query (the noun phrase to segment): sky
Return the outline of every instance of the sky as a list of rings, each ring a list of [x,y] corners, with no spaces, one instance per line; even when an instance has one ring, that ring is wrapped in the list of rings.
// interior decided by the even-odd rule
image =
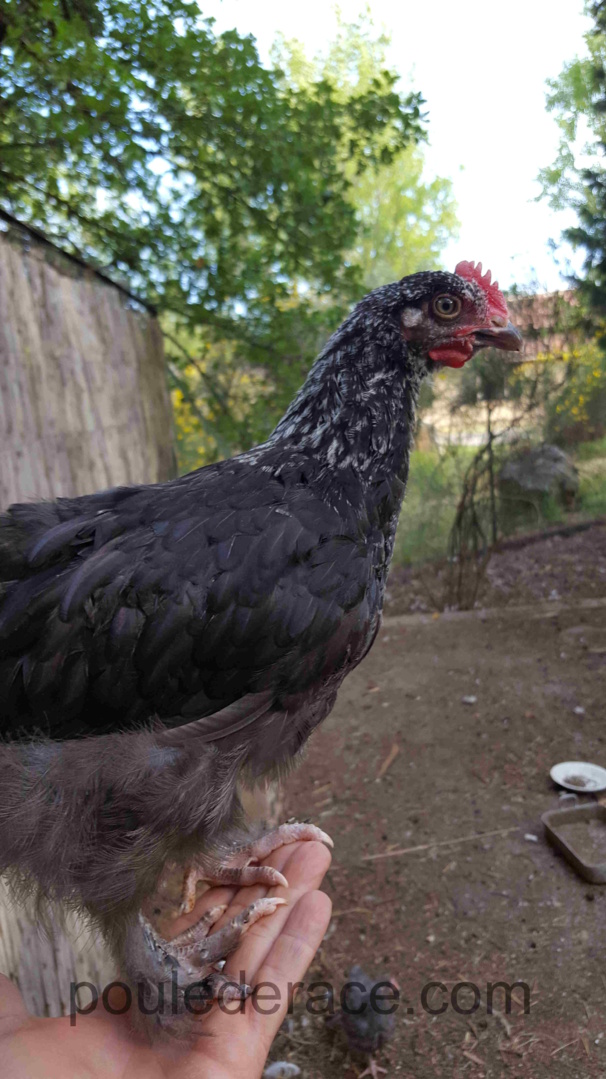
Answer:
[[[557,76],[566,62],[585,53],[583,35],[590,25],[579,0],[438,0],[373,0],[371,7],[373,22],[392,36],[388,64],[402,76],[401,89],[419,89],[427,101],[430,146],[426,148],[426,176],[442,175],[452,179],[461,225],[458,239],[450,243],[443,256],[444,267],[452,269],[460,258],[484,262],[503,287],[533,285],[544,291],[562,287],[567,266],[580,267],[580,256],[560,245],[556,261],[548,246],[551,239],[559,243],[562,229],[575,222],[573,214],[551,210],[545,200],[537,203],[539,169],[554,162],[559,139],[557,125],[545,106],[545,80]],[[276,32],[301,40],[310,56],[322,51],[336,33],[336,17],[330,0],[289,0],[199,0],[204,14],[216,18],[215,32],[232,29],[255,35],[262,59],[267,62]],[[364,0],[340,0],[341,17],[352,22],[365,7]]]

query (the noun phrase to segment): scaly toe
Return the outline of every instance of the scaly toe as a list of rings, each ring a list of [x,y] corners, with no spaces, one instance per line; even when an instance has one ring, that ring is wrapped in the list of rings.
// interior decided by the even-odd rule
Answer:
[[[258,860],[262,860],[276,850],[286,845],[301,841],[314,841],[321,842],[333,849],[334,844],[330,836],[313,824],[292,822],[282,825],[260,837],[247,848],[250,857]]]
[[[267,897],[254,901],[246,910],[242,912],[243,922],[249,927],[261,918],[273,914],[278,907],[283,905],[287,905],[287,900],[280,897]]]
[[[191,926],[180,933],[169,942],[172,951],[180,947],[194,945],[203,940],[207,937],[212,926],[220,919],[227,909],[227,904],[221,904],[210,909],[203,914],[198,921]]]
[[[210,855],[190,864],[184,871],[181,902],[178,915],[190,914],[197,901],[197,882],[204,882],[210,886],[244,887],[259,884],[269,887],[289,887],[286,877],[274,867],[256,864],[262,862],[273,852],[287,845],[302,841],[322,842],[330,848],[334,846],[332,839],[324,831],[312,824],[292,822],[278,827],[247,844],[238,847],[223,859],[216,855]]]

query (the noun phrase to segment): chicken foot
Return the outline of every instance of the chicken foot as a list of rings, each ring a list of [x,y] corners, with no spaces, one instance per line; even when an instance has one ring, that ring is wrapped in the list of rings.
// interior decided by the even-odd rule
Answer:
[[[169,940],[158,931],[146,915],[165,915],[170,908],[174,917],[192,912],[197,900],[197,884],[202,881],[209,888],[217,886],[237,888],[253,885],[289,887],[282,873],[272,867],[255,864],[283,846],[300,841],[320,841],[332,846],[332,840],[320,829],[310,824],[288,823],[229,850],[223,858],[223,852],[206,853],[187,865],[177,903],[168,895],[167,882],[174,876],[171,870],[127,933],[124,955],[125,972],[131,984],[136,986],[140,1014],[151,1017],[163,1032],[182,1037],[192,1036],[198,1028],[191,1020],[192,1016],[206,1013],[215,999],[222,1004],[245,999],[252,991],[246,983],[239,984],[223,973],[224,960],[238,947],[245,932],[260,919],[273,913],[278,907],[287,903],[287,899],[274,896],[256,899],[218,930],[212,931],[227,909],[227,904],[213,905],[191,926]]]
[[[387,1074],[386,1070],[378,1065],[373,1057],[370,1055],[367,1069],[358,1075],[358,1079],[366,1079],[366,1077],[371,1077],[371,1079],[379,1079],[379,1073]]]
[[[279,897],[267,897],[256,900],[237,914],[219,930],[210,932],[228,908],[226,904],[217,905],[206,911],[198,921],[171,940],[163,939],[142,912],[126,936],[125,967],[131,984],[136,987],[139,1013],[152,1018],[164,1032],[181,1037],[196,1032],[190,1018],[207,1012],[213,1001],[224,1003],[236,1000],[245,1000],[251,993],[250,985],[237,982],[223,973],[224,960],[237,948],[248,929],[262,918],[270,915],[288,901]]]
[[[329,836],[316,826],[304,823],[286,823],[262,835],[257,839],[238,848],[221,861],[209,856],[190,862],[185,870],[179,915],[190,913],[194,908],[197,898],[197,886],[200,881],[212,886],[225,886],[242,887],[259,884],[269,887],[288,886],[286,878],[277,869],[256,864],[281,847],[299,841],[320,841],[332,847],[333,843]]]

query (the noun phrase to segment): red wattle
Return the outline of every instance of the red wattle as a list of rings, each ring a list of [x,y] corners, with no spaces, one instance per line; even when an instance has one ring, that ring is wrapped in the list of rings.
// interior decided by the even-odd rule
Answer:
[[[439,346],[433,349],[428,352],[429,357],[435,362],[454,368],[460,368],[470,359],[473,352],[473,343],[469,340],[457,342],[451,342],[443,346]]]

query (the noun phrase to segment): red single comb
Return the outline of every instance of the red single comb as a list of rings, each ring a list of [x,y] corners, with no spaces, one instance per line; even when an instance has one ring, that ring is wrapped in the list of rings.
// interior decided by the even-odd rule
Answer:
[[[472,262],[464,261],[458,263],[454,273],[468,281],[473,281],[481,287],[486,295],[489,308],[493,313],[508,317],[507,305],[502,293],[499,289],[497,281],[491,282],[491,270],[486,271],[486,275],[482,275],[482,262],[476,265]]]

